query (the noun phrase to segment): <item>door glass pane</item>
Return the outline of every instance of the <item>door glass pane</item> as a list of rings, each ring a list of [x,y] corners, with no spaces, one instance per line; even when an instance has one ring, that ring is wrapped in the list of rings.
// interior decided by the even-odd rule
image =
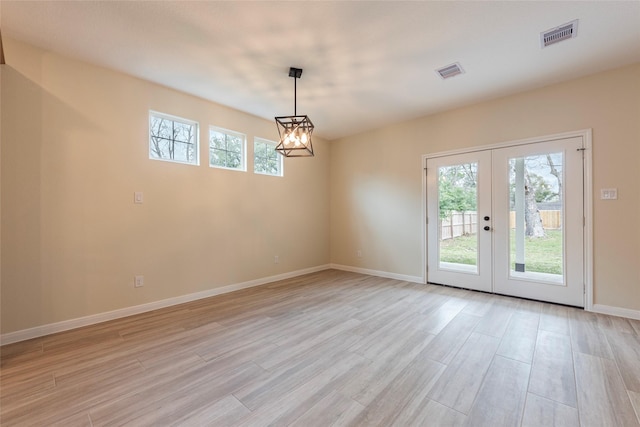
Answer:
[[[449,269],[472,273],[478,273],[477,204],[478,197],[477,190],[477,174],[478,164],[475,162],[442,167],[438,168],[439,234],[439,268]]]
[[[528,156],[509,159],[510,223],[510,277],[563,284],[563,211],[563,152]]]

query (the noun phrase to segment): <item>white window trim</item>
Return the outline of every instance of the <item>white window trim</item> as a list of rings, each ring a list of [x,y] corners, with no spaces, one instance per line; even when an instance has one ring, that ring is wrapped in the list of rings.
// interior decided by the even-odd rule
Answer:
[[[263,172],[259,172],[255,170],[255,142],[259,142],[268,143],[274,145],[274,150],[278,143],[274,141],[264,138],[258,137],[254,137],[254,157],[253,155],[254,163],[254,173],[260,175],[267,176],[280,177],[284,177],[284,161],[281,155],[276,153],[279,159],[280,165],[280,174],[274,174]]]
[[[153,160],[196,166],[200,166],[200,137],[199,139],[200,127],[199,122],[181,117],[159,112],[153,110],[149,110],[148,123],[148,151],[149,159]],[[153,157],[151,153],[151,117],[154,116],[181,123],[195,126],[195,139],[194,143],[196,148],[195,150],[196,158],[194,163],[171,159]]]
[[[211,125],[209,127],[208,142],[207,147],[208,159],[209,167],[219,169],[247,172],[247,135],[240,132],[227,129]],[[240,137],[243,139],[243,143],[242,150],[241,154],[242,164],[240,168],[233,168],[224,166],[212,165],[210,160],[211,150],[210,140],[212,131],[222,133],[233,136]]]

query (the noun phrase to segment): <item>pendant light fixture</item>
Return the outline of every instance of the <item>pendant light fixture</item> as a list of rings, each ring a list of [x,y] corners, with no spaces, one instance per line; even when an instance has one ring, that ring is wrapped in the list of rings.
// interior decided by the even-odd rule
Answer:
[[[297,115],[296,101],[297,91],[296,80],[300,78],[303,70],[298,68],[291,67],[289,71],[289,77],[294,77],[294,116],[288,116],[274,117],[277,125],[280,141],[275,150],[282,155],[286,157],[301,157],[314,156],[311,137],[314,128],[313,124],[307,115]]]

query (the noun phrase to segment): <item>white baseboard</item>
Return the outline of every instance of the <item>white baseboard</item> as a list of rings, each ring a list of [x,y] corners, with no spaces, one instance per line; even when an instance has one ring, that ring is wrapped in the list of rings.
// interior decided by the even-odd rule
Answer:
[[[640,311],[636,310],[604,305],[600,304],[593,304],[590,310],[587,310],[593,312],[621,317],[629,318],[633,319],[640,320]]]
[[[329,264],[309,268],[253,280],[171,298],[116,310],[63,321],[8,333],[0,335],[0,345],[5,345],[56,333],[104,322],[180,304],[248,288],[324,270],[331,268]]]
[[[337,264],[328,264],[309,268],[239,283],[195,293],[180,296],[116,310],[35,327],[0,335],[0,345],[5,345],[99,323],[189,302],[235,291],[262,285],[328,269],[334,269],[417,283],[424,283],[424,279],[420,277],[387,272]],[[589,311],[640,320],[640,311],[617,307],[598,304],[594,304]]]
[[[393,273],[356,267],[337,264],[330,264],[329,268],[333,269],[353,272],[381,277],[394,279],[411,282],[424,284],[425,280],[421,277],[415,276],[404,275]],[[593,305],[585,307],[585,310],[598,313],[640,320],[640,311],[618,307],[599,304],[593,304]]]
[[[346,271],[353,272],[375,276],[405,281],[416,283],[424,284],[425,282],[423,278],[418,276],[413,276],[387,272],[356,267],[337,264],[330,264],[329,267],[333,269]]]

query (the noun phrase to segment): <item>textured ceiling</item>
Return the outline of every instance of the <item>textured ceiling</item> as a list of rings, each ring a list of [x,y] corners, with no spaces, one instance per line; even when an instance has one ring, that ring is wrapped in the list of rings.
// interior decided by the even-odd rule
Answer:
[[[265,118],[293,114],[293,79],[287,76],[290,65],[305,69],[298,83],[298,114],[309,114],[319,136],[333,139],[404,120],[582,76],[640,61],[640,2],[560,2],[480,2],[361,1],[285,2],[188,2],[154,1],[34,2],[1,0],[0,11],[2,35],[193,94]],[[538,33],[579,18],[578,37],[541,50]],[[444,81],[433,70],[458,61],[467,73]],[[11,53],[5,44],[5,60],[11,66]]]

